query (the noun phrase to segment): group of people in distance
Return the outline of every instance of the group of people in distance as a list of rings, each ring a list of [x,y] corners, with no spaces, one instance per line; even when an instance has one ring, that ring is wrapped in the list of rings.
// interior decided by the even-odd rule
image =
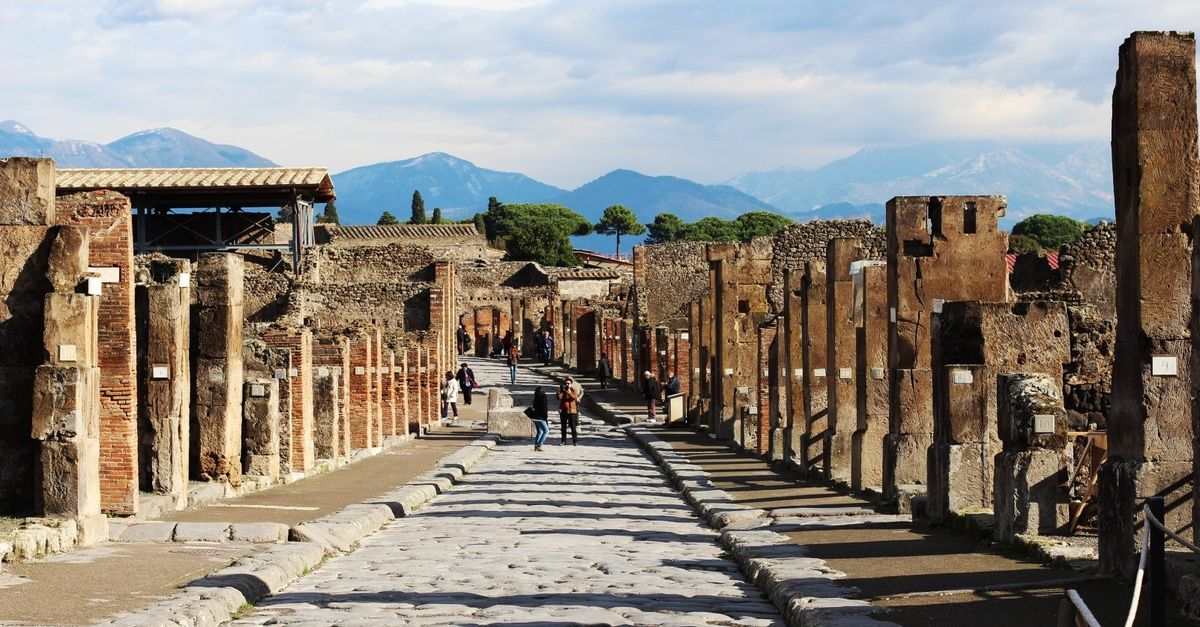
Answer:
[[[555,392],[559,405],[561,433],[560,445],[565,445],[569,431],[573,445],[578,445],[578,427],[579,403],[584,393],[583,387],[571,376],[567,376]],[[465,405],[470,405],[472,390],[479,386],[467,362],[462,362],[457,374],[447,371],[441,392],[443,418],[458,417],[457,400],[461,392]],[[649,421],[657,421],[657,403],[681,392],[681,383],[674,371],[668,371],[668,379],[661,384],[651,371],[645,371],[643,390]],[[549,433],[548,394],[539,386],[535,389],[532,404],[524,411],[533,422],[535,430],[535,450],[541,451]],[[509,371],[510,383],[515,385],[521,340],[509,329],[493,355],[504,354]],[[535,336],[535,350],[539,361],[548,366],[553,356],[554,339],[549,331],[542,331]],[[602,352],[597,363],[596,374],[601,389],[606,389],[614,371],[607,353]],[[464,325],[459,326],[457,344],[459,355],[471,349],[470,337]]]

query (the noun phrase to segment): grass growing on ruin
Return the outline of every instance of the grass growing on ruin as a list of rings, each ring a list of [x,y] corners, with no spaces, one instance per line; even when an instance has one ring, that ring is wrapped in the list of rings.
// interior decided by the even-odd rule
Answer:
[[[240,619],[244,617],[254,610],[254,605],[247,603],[243,603],[231,616],[231,620],[235,620]]]

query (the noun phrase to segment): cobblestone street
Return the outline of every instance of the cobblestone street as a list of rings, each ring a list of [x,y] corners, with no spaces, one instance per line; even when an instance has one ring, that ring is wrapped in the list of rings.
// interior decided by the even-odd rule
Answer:
[[[751,625],[782,624],[774,608],[722,553],[714,533],[697,518],[655,467],[621,432],[585,418],[580,446],[559,446],[555,423],[545,452],[535,453],[527,443],[500,445],[476,466],[464,482],[411,517],[400,519],[365,540],[357,551],[331,560],[278,595],[268,598],[235,625],[296,625],[432,623]],[[476,372],[494,382],[499,373],[484,365]],[[538,383],[524,370],[520,382]]]

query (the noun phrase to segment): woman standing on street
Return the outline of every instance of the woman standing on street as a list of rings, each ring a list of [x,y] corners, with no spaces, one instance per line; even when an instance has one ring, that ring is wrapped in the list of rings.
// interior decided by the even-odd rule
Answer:
[[[515,385],[517,373],[517,366],[519,361],[518,352],[518,345],[515,343],[511,343],[508,349],[507,356],[507,363],[510,375],[510,384]]]
[[[556,395],[559,401],[560,415],[560,422],[562,434],[560,445],[566,445],[568,429],[571,433],[573,445],[578,445],[578,410],[579,396],[575,388],[573,378],[567,377],[559,389]]]
[[[532,413],[531,419],[535,428],[535,451],[543,451],[542,447],[546,440],[549,434],[548,411],[547,395],[540,385],[535,390],[531,407]]]
[[[441,415],[443,419],[447,418],[450,410],[452,410],[454,418],[458,418],[457,402],[459,386],[452,371],[446,371],[445,376],[445,380],[441,388],[441,398],[442,402]]]

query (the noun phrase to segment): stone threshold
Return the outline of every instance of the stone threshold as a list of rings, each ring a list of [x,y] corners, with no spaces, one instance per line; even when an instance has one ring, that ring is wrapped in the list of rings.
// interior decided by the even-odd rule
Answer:
[[[440,460],[436,468],[378,498],[349,506],[321,518],[290,528],[288,542],[276,544],[188,584],[175,596],[100,624],[130,627],[144,627],[164,625],[216,625],[231,620],[238,612],[268,596],[276,593],[319,566],[326,558],[352,552],[364,537],[376,532],[391,520],[410,515],[437,496],[450,490],[481,459],[496,445],[497,437],[485,435]]]

